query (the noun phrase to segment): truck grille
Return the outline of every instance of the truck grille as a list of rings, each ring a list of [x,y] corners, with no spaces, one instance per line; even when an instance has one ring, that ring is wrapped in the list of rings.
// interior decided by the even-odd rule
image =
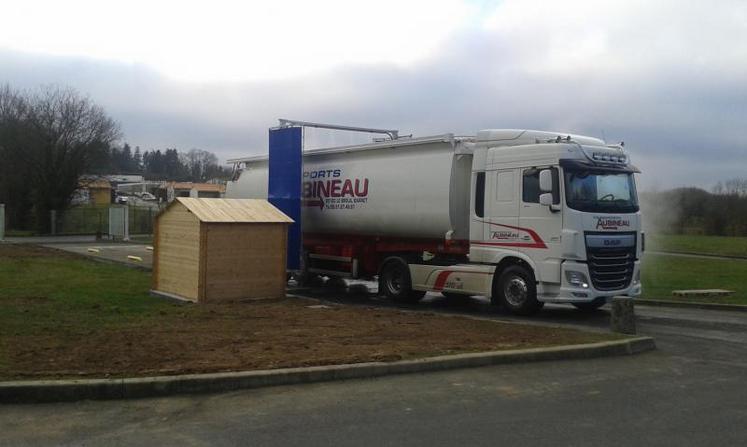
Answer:
[[[632,279],[634,269],[636,246],[631,247],[617,248],[597,248],[587,247],[588,265],[592,284],[597,290],[606,291],[619,290],[628,287]]]

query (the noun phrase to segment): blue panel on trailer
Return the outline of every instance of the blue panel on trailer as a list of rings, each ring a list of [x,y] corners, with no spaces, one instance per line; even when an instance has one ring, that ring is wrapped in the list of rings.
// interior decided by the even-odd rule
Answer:
[[[287,251],[287,270],[299,270],[301,258],[301,203],[303,166],[302,165],[302,127],[290,127],[286,128],[269,129],[269,166],[268,201],[295,221],[289,228]]]

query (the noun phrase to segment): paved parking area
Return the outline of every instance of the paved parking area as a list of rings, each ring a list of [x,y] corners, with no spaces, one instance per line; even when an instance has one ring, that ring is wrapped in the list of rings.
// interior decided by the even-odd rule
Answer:
[[[42,246],[70,252],[96,259],[110,261],[143,268],[152,269],[152,253],[151,246],[141,243],[126,243],[100,242],[92,241],[94,242],[72,243],[58,243],[44,244]],[[141,260],[128,258],[128,256],[133,256]]]
[[[108,240],[96,240],[95,236],[87,235],[79,236],[49,236],[27,237],[16,237],[6,238],[5,242],[17,244],[33,244],[74,253],[95,259],[146,269],[152,269],[152,242],[147,240],[148,236],[136,236],[133,240],[126,242],[116,242]],[[127,256],[133,256],[140,259],[132,259]]]

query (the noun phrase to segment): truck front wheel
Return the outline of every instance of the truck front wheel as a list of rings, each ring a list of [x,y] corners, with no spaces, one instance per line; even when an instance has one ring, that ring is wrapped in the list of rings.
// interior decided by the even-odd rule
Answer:
[[[498,298],[497,301],[512,313],[519,315],[530,315],[536,313],[543,307],[544,303],[537,300],[536,285],[533,274],[527,269],[520,265],[512,265],[504,270],[499,277],[494,288],[493,295]]]
[[[426,292],[412,289],[411,277],[408,265],[400,258],[395,258],[386,261],[380,272],[379,279],[379,293],[396,300],[413,303],[417,302],[422,299]]]

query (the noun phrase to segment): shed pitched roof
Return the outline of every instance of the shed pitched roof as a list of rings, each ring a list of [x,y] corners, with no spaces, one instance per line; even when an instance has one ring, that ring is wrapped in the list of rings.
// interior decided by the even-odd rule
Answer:
[[[293,223],[294,221],[267,201],[262,199],[229,199],[207,198],[186,198],[180,197],[175,200],[187,207],[200,221],[220,223],[230,222],[237,223],[268,223],[272,222]]]

